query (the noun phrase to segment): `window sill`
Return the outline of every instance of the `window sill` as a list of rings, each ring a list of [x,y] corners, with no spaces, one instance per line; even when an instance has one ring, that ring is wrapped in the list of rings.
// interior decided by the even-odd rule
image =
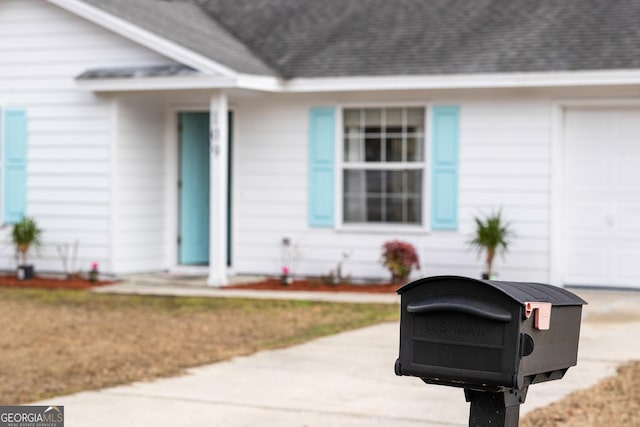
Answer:
[[[336,227],[335,231],[339,233],[370,234],[414,234],[427,235],[431,233],[431,230],[423,226],[402,225],[362,224],[343,224]]]

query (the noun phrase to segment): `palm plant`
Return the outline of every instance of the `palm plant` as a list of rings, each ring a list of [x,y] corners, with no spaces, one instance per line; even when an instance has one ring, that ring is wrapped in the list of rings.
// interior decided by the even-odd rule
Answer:
[[[21,265],[27,265],[27,256],[29,251],[32,246],[36,249],[40,248],[42,230],[37,225],[33,218],[23,217],[22,220],[14,225],[12,233],[12,240],[16,249],[16,253],[20,256],[21,261]]]
[[[476,232],[474,238],[468,243],[473,247],[477,249],[480,255],[486,251],[486,278],[491,278],[493,275],[493,263],[496,253],[506,253],[509,245],[514,235],[511,229],[511,224],[503,222],[501,214],[501,210],[482,218],[475,217],[476,227]]]

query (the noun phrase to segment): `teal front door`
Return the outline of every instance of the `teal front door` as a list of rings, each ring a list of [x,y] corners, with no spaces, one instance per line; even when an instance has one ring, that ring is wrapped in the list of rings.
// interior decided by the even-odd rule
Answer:
[[[189,112],[179,114],[180,126],[180,158],[179,243],[179,263],[185,265],[205,265],[209,263],[209,220],[210,192],[209,188],[210,178],[210,163],[209,144],[210,118],[208,112]]]

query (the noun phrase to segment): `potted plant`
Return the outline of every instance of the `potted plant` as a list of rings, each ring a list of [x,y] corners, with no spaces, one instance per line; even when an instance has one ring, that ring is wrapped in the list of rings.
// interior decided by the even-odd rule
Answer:
[[[12,231],[12,241],[16,249],[16,254],[19,259],[19,263],[17,273],[19,279],[24,280],[33,278],[34,274],[34,269],[33,265],[29,265],[27,256],[29,251],[32,246],[37,250],[41,244],[41,230],[37,225],[33,218],[24,217],[21,221],[15,224]]]
[[[402,284],[406,283],[413,268],[420,269],[418,256],[414,246],[409,243],[396,240],[385,242],[383,246],[382,263],[392,274],[392,284]]]
[[[477,249],[480,256],[486,251],[486,272],[482,274],[482,279],[495,279],[496,277],[493,271],[493,263],[496,253],[506,253],[509,245],[514,235],[511,229],[511,224],[503,221],[501,214],[501,209],[483,218],[475,217],[476,227],[476,232],[474,238],[468,243],[473,247]]]
[[[288,266],[284,266],[282,267],[281,280],[281,284],[284,286],[288,286],[292,284],[293,280],[290,274],[290,270]]]
[[[97,282],[99,277],[99,266],[97,262],[93,262],[91,268],[91,270],[89,270],[89,278],[90,282]]]

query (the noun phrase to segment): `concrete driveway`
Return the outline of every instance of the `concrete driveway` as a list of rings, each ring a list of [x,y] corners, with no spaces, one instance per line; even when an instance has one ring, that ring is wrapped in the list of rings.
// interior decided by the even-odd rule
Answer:
[[[468,407],[461,389],[426,385],[414,378],[395,376],[393,370],[398,351],[398,324],[387,323],[315,340],[305,344],[279,350],[267,351],[189,370],[184,376],[134,384],[50,399],[37,404],[65,405],[66,427],[85,426],[324,426],[468,426]],[[640,302],[640,293],[577,292],[591,303],[586,307],[581,336],[578,366],[571,368],[563,380],[531,386],[521,414],[555,401],[573,391],[591,386],[603,378],[614,374],[616,366],[623,361],[640,358],[640,340],[635,339],[640,323],[637,307]]]

